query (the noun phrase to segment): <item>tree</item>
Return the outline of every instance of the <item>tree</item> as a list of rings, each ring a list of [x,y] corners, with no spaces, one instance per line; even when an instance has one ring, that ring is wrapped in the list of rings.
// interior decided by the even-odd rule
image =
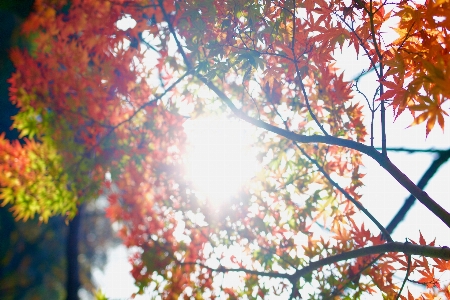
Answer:
[[[27,222],[15,222],[7,207],[0,209],[0,235],[3,241],[0,247],[0,254],[2,258],[0,265],[0,293],[3,299],[62,299],[67,298],[67,281],[67,267],[66,244],[69,229],[64,224],[64,218],[58,217],[51,218],[47,224],[38,224],[38,220],[31,220]],[[106,263],[106,251],[113,245],[119,242],[112,237],[112,230],[104,216],[104,212],[95,207],[100,203],[90,202],[80,217],[82,225],[80,229],[78,245],[82,258],[78,266],[81,285],[88,293],[96,290],[92,276],[92,268],[102,269]],[[77,297],[76,292],[71,298]]]
[[[69,225],[67,230],[64,225],[64,219],[56,216],[47,224],[38,224],[37,220],[24,223],[16,223],[8,211],[11,207],[7,205],[0,209],[1,218],[0,233],[4,241],[0,250],[2,260],[0,264],[0,294],[6,299],[52,298],[56,299],[69,298],[77,298],[77,292],[81,283],[86,292],[95,290],[92,282],[91,269],[95,267],[102,269],[105,264],[106,256],[105,249],[118,241],[111,236],[111,227],[104,224],[106,217],[95,208],[100,200],[89,204],[85,213],[78,213],[76,218]],[[32,50],[33,44],[31,40],[20,34],[20,24],[31,12],[33,5],[33,0],[24,1],[3,1],[0,5],[0,27],[2,28],[0,40],[0,99],[1,103],[0,132],[9,140],[18,140],[18,130],[11,128],[12,122],[11,117],[17,114],[18,109],[9,100],[7,80],[14,71],[13,65],[8,56],[8,50],[12,47],[19,47]]]
[[[378,291],[387,299],[415,299],[409,291],[402,291],[409,278],[429,289],[420,296],[431,299],[434,290],[449,297],[448,283],[440,282],[441,274],[449,270],[450,249],[439,247],[421,235],[418,241],[395,242],[390,235],[395,226],[385,228],[360,202],[359,188],[362,184],[361,158],[364,154],[377,162],[415,198],[450,228],[450,213],[423,191],[423,184],[417,186],[389,160],[386,127],[386,107],[392,108],[397,119],[405,110],[411,113],[413,126],[426,122],[426,137],[437,123],[444,130],[449,94],[449,1],[440,0],[417,3],[413,1],[383,2],[368,0],[340,1],[149,1],[39,0],[23,28],[25,34],[35,34],[36,48],[27,52],[16,50],[10,53],[17,69],[11,79],[11,101],[20,108],[13,125],[27,141],[24,145],[1,139],[1,196],[3,203],[10,204],[17,219],[33,218],[37,213],[44,223],[53,215],[65,214],[69,220],[75,216],[77,204],[93,197],[103,183],[110,202],[107,215],[121,226],[120,233],[126,246],[139,249],[132,258],[133,274],[140,293],[149,285],[164,298],[195,297],[261,298],[268,297],[330,299],[334,297],[359,298]],[[186,110],[193,117],[213,111],[228,112],[260,129],[257,145],[262,170],[240,194],[218,210],[199,197],[182,172],[185,137],[182,126]],[[341,70],[334,66],[335,57],[340,50],[367,61],[366,70],[352,82],[345,82]],[[358,86],[359,78],[374,71],[376,90],[371,94]],[[354,220],[359,210],[378,228],[374,231]],[[220,281],[231,272],[240,278],[239,286],[223,286]],[[396,271],[404,271],[404,282],[396,283],[392,277]],[[394,21],[397,38],[390,41],[387,31]],[[118,26],[118,22],[127,18],[136,24],[128,28]],[[104,181],[104,173],[111,173],[112,181]],[[320,224],[323,230],[313,232],[314,224]],[[381,133],[374,132],[377,124],[381,124]],[[293,194],[300,195],[301,201],[294,200]],[[364,106],[368,107],[369,115],[364,116]],[[363,117],[369,120],[367,129]]]

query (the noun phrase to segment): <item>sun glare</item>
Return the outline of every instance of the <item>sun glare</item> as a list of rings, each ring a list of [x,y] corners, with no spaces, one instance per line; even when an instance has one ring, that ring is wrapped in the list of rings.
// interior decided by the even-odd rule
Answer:
[[[209,117],[189,121],[184,124],[188,139],[189,147],[186,163],[187,174],[196,189],[197,196],[207,199],[213,203],[222,203],[237,193],[244,183],[252,177],[256,171],[256,160],[254,152],[251,147],[252,141],[252,134],[255,130],[249,125],[241,120]]]

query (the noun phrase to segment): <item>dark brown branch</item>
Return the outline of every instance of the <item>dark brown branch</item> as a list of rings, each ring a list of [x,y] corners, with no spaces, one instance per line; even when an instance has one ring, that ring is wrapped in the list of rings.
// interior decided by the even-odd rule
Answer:
[[[317,160],[308,155],[304,149],[299,146],[297,142],[292,142],[307,159],[314,164],[317,168],[328,181],[338,190],[351,202],[369,218],[380,230],[384,239],[389,242],[393,241],[390,235],[384,227],[365,207],[358,201],[353,197],[335,181],[331,177],[319,163]],[[283,122],[287,131],[290,131],[289,127],[287,123],[283,118],[276,108],[272,101],[269,100],[273,107],[273,109]]]
[[[372,67],[372,69],[368,70],[368,72],[374,70],[378,78],[380,78],[380,76],[379,72],[377,68],[378,64],[375,63],[369,53],[368,49],[364,46],[364,42],[361,37],[357,34],[353,27],[353,25],[351,26],[347,23],[343,17],[338,14],[334,12],[333,14],[337,16],[341,21],[355,36],[358,40],[366,55],[369,59]]]
[[[301,89],[305,102],[305,103],[310,115],[316,124],[320,129],[324,135],[329,135],[317,118],[311,107],[310,103],[302,77],[303,75],[298,66],[298,62],[297,55],[295,49],[296,38],[295,34],[296,30],[295,24],[296,20],[295,13],[293,13],[292,12],[293,21],[292,19],[293,25],[293,32],[292,37],[291,50],[294,60],[295,70],[296,68],[297,79]],[[294,12],[296,11],[295,1],[293,1],[293,6]]]
[[[179,262],[181,266],[182,265],[196,265],[198,266],[214,272],[224,273],[231,272],[243,272],[247,274],[250,274],[264,277],[279,278],[284,278],[289,279],[292,275],[285,273],[269,272],[257,271],[244,268],[226,268],[222,266],[221,266],[217,268],[213,268],[201,263],[195,262]]]
[[[383,252],[382,254],[380,254],[373,259],[358,271],[358,272],[347,278],[346,279],[345,283],[341,285],[338,289],[334,290],[332,296],[339,296],[341,293],[346,287],[348,283],[352,281],[361,276],[361,275],[366,269],[370,267],[378,261],[381,257],[385,255]]]
[[[370,11],[368,12],[369,16],[371,30],[370,31],[372,38],[374,46],[374,49],[377,55],[380,62],[382,61],[383,57],[379,48],[379,46],[376,37],[375,25],[374,18],[375,12],[372,11],[373,7],[373,2],[374,1],[370,0]],[[383,77],[383,76],[380,72],[379,77],[379,78]],[[382,70],[382,66],[380,64],[380,70]]]
[[[350,82],[353,82],[358,81],[363,77],[369,74],[375,70],[378,70],[375,68],[379,67],[379,63],[376,63],[374,68],[372,68],[366,71],[364,70],[358,75],[351,79]]]
[[[376,161],[387,171],[404,187],[450,228],[450,214],[430,197],[429,195],[416,185],[390,161],[388,157],[379,152],[374,148],[358,142],[331,136],[314,135],[308,136],[295,133],[286,130],[256,119],[249,116],[236,107],[228,96],[202,75],[195,73],[195,76],[213,91],[231,110],[239,118],[253,125],[277,134],[295,142],[306,143],[322,143],[350,148],[361,152],[367,155]]]
[[[370,0],[370,10],[369,15],[371,36],[372,36],[374,48],[379,60],[379,74],[378,79],[380,82],[379,86],[380,96],[383,96],[384,91],[384,87],[381,81],[382,81],[384,76],[383,71],[383,63],[382,65],[383,56],[381,53],[376,37],[376,34],[374,20],[374,16],[376,12],[373,12],[373,2],[374,1]],[[386,112],[385,104],[385,100],[381,100],[381,125],[382,147],[382,154],[387,157],[387,153],[386,149],[387,147],[386,132],[386,119],[385,110]]]
[[[388,231],[360,202],[355,199],[344,189],[337,183],[331,177],[317,161],[311,157],[296,143],[295,144],[302,153],[305,156],[312,162],[329,182],[338,190],[351,202],[371,220],[380,230],[382,234],[383,238],[389,242],[393,241]]]
[[[400,296],[408,278],[410,273],[411,267],[411,255],[407,255],[407,268],[405,277],[402,283],[402,285],[397,295],[396,300],[400,299]]]
[[[297,280],[302,277],[321,267],[341,261],[374,254],[382,254],[390,252],[400,252],[406,255],[418,255],[433,258],[439,258],[449,260],[450,258],[450,248],[446,247],[439,247],[416,245],[411,243],[391,242],[390,243],[362,248],[329,257],[310,263],[310,265],[296,271],[294,274],[290,275],[290,280]]]
[[[430,148],[431,149],[422,149],[404,148],[387,148],[387,151],[398,152],[417,153],[442,153],[450,151],[450,149],[446,150]],[[378,149],[380,148],[375,148]]]
[[[174,38],[175,41],[178,49],[180,50],[180,54],[182,55],[183,60],[185,63],[188,70],[189,70],[193,67],[188,59],[186,54],[179,40],[176,35],[175,29],[174,29],[168,14],[167,13],[164,8],[163,4],[163,0],[159,0],[158,3],[165,20],[166,20],[168,28],[170,32]]]
[[[308,96],[306,92],[305,86],[303,82],[302,75],[303,75],[298,67],[298,64],[296,58],[294,63],[296,70],[298,81],[301,88],[302,93],[305,100],[305,103],[310,115],[320,129],[324,135],[328,136],[329,135],[322,125],[318,120],[315,114],[312,110]],[[293,52],[294,57],[295,56],[295,52]]]
[[[371,255],[392,252],[404,253],[406,255],[416,255],[434,258],[438,258],[448,260],[450,259],[450,248],[446,247],[437,247],[412,244],[413,243],[389,242],[389,243],[357,249],[321,259],[317,261],[312,262],[307,266],[297,270],[292,274],[272,272],[257,271],[244,268],[226,268],[222,266],[217,268],[213,268],[198,262],[179,262],[180,265],[196,265],[214,272],[226,273],[227,272],[245,272],[245,273],[259,276],[277,278],[285,278],[292,282],[294,282],[304,276],[324,266],[350,259]]]
[[[424,189],[428,183],[430,179],[434,176],[440,167],[447,162],[450,158],[450,149],[445,151],[439,150],[416,150],[399,148],[399,151],[404,151],[412,153],[417,152],[432,152],[440,154],[433,162],[427,170],[419,181],[417,185],[420,189]],[[404,218],[408,212],[415,202],[416,198],[411,194],[405,201],[403,205],[394,217],[386,228],[389,233],[392,233],[398,225]]]

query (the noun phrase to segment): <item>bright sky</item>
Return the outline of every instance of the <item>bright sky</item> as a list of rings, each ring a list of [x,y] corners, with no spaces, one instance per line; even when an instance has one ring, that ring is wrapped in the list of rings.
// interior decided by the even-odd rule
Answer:
[[[217,201],[226,201],[238,191],[246,180],[248,180],[255,174],[257,165],[254,152],[251,147],[252,135],[254,128],[247,123],[236,119],[209,117],[186,122],[185,127],[190,145],[187,160],[187,166],[188,176],[200,193],[199,197],[203,197]]]

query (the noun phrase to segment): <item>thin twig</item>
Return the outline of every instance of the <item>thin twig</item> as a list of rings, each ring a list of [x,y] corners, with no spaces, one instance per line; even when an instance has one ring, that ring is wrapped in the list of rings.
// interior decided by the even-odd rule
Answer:
[[[408,279],[410,273],[411,265],[411,255],[407,255],[407,267],[406,274],[401,287],[397,295],[396,300],[398,300],[400,297],[402,291]],[[407,241],[406,243],[408,243]]]
[[[387,148],[387,151],[398,152],[417,153],[435,153],[442,154],[450,151],[450,149],[439,149],[431,148],[427,149],[423,149],[405,148],[402,147],[398,148]],[[375,148],[378,150],[380,150],[380,148]]]
[[[345,283],[341,285],[342,286],[338,289],[334,291],[333,290],[332,297],[328,300],[332,300],[342,292],[349,282],[353,280],[359,276],[368,268],[378,261],[384,254],[379,254],[379,255],[375,257],[375,258],[362,268],[359,271],[349,278],[347,278]]]

